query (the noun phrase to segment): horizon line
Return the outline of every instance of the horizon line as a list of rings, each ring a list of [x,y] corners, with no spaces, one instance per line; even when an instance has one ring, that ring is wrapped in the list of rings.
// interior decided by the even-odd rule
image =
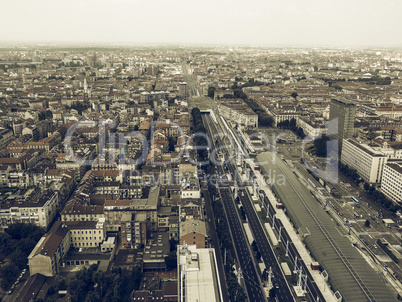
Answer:
[[[387,45],[389,46],[371,44],[359,45],[351,45],[341,44],[337,45],[315,44],[305,44],[269,43],[214,43],[176,42],[136,42],[118,41],[120,42],[112,41],[90,41],[86,42],[78,41],[31,41],[27,40],[25,41],[0,41],[0,49],[4,47],[20,46],[60,46],[89,47],[87,46],[98,47],[104,46],[111,47],[130,47],[134,46],[139,47],[167,47],[165,46],[174,47],[225,47],[272,48],[317,48],[346,49],[350,48],[357,49],[402,49],[402,45]]]

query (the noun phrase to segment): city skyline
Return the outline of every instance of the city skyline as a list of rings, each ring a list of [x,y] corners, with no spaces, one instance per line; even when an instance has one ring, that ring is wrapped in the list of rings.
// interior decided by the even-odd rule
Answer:
[[[238,1],[233,2],[223,1],[216,3],[210,1],[191,5],[181,0],[170,2],[158,0],[144,3],[122,0],[111,2],[105,1],[74,1],[53,3],[47,0],[32,2],[24,0],[17,3],[9,2],[3,6],[4,17],[0,21],[1,27],[6,29],[0,35],[0,42],[5,43],[26,43],[143,44],[201,44],[275,46],[380,47],[402,47],[401,29],[402,25],[398,13],[402,8],[402,2],[388,0],[384,2],[358,0],[351,3],[344,1],[321,1],[313,0],[297,1],[289,0],[280,2],[254,0],[245,5]]]

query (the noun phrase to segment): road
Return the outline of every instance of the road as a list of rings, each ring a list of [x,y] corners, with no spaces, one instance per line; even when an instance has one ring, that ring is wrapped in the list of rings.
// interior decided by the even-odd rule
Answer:
[[[276,287],[276,293],[279,301],[293,301],[294,299],[285,277],[281,269],[280,268],[274,252],[266,236],[264,229],[247,192],[245,189],[240,189],[238,195],[245,211],[250,228],[258,247],[265,265],[267,269],[272,268],[274,280],[273,281]],[[226,133],[232,136],[234,142],[242,151],[243,155],[247,156],[248,155],[245,147],[240,139],[235,140],[234,133],[228,129],[221,129],[222,133]],[[233,160],[227,161],[227,168],[231,175],[232,179],[239,180],[241,179]],[[240,186],[244,186],[245,184],[239,181],[237,185]],[[218,127],[224,127],[224,123],[220,123]],[[220,139],[221,147],[225,143]],[[229,153],[225,154],[229,159]],[[225,147],[223,150],[229,151]],[[216,127],[214,131],[218,131]]]
[[[266,299],[256,267],[253,256],[244,231],[239,214],[234,202],[230,188],[220,186],[219,190],[222,201],[232,240],[238,263],[238,267],[240,268],[247,295],[250,302],[259,301],[266,301]],[[211,123],[211,119],[203,115],[204,123],[209,131],[210,138],[211,136],[212,138],[216,130]],[[221,165],[216,165],[220,175],[224,175],[225,171]],[[215,144],[214,140],[211,140],[213,144]]]
[[[222,255],[216,230],[215,220],[213,212],[210,198],[208,190],[203,190],[203,193],[205,202],[205,206],[209,223],[208,222],[209,228],[209,233],[211,240],[211,246],[215,249],[216,253],[217,260],[218,266],[218,271],[220,276],[220,280],[223,300],[225,301],[229,301],[228,295],[228,291],[226,281],[224,267],[224,262],[222,258]]]
[[[267,269],[272,268],[273,276],[273,283],[279,285],[275,292],[277,297],[279,301],[295,301],[289,288],[286,280],[280,268],[274,252],[266,236],[265,232],[261,223],[258,217],[246,190],[241,188],[239,191],[239,197],[244,210],[246,214],[249,225],[260,252],[265,265]]]

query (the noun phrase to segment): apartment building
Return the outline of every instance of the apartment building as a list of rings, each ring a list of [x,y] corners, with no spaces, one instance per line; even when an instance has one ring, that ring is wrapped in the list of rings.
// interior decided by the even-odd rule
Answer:
[[[66,206],[61,213],[61,221],[97,221],[101,218],[105,218],[104,209],[104,205],[85,205],[78,201],[71,200]]]
[[[48,277],[54,276],[60,272],[60,268],[64,263],[66,255],[70,247],[70,233],[66,225],[59,221],[56,221],[48,234],[44,235],[39,241],[28,257],[29,271],[31,276],[38,273]]]
[[[385,195],[391,200],[399,205],[402,205],[402,159],[396,159],[394,160],[390,160],[385,164],[381,184],[381,192]]]
[[[223,99],[219,107],[219,111],[222,115],[224,117],[229,120],[239,124],[247,128],[254,128],[258,126],[258,116],[243,100],[239,99]]]
[[[57,192],[51,190],[47,190],[38,197],[33,199],[29,198],[24,198],[20,196],[16,196],[9,198],[1,205],[0,212],[0,228],[3,230],[7,228],[9,224],[16,223],[32,223],[40,227],[47,228],[54,218],[60,208],[60,200]]]
[[[196,245],[197,248],[205,248],[206,244],[207,237],[206,226],[204,221],[193,219],[186,219],[185,221],[181,222],[179,227],[180,239],[180,244],[191,244]]]
[[[274,126],[276,127],[279,123],[287,120],[289,121],[293,119],[295,119],[297,123],[298,121],[300,116],[300,112],[296,112],[295,110],[275,109],[270,109],[272,110],[267,110],[267,111],[272,117],[274,121]]]
[[[67,221],[63,222],[67,227],[70,231],[70,245],[73,247],[99,247],[106,238],[106,231],[105,218],[101,218],[97,221]]]
[[[325,135],[327,131],[327,129],[323,123],[315,123],[309,118],[305,117],[301,117],[298,121],[298,126],[303,129],[305,135],[308,136],[313,139],[319,138],[321,135]]]
[[[50,277],[59,273],[61,268],[65,265],[67,258],[67,254],[70,247],[100,247],[106,236],[105,225],[105,219],[102,218],[97,221],[72,221],[66,222],[60,221],[56,221],[48,233],[43,236],[36,245],[28,257],[29,268],[31,276],[37,273]]]
[[[365,144],[361,144],[353,139],[344,139],[343,142],[342,151],[341,162],[346,165],[353,169],[357,170],[358,174],[368,183],[380,183],[383,171],[384,165],[387,161],[388,156],[382,152],[371,147]]]

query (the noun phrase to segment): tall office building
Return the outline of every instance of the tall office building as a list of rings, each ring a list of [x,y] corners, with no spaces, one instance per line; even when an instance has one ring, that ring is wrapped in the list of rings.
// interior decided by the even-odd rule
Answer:
[[[338,140],[338,149],[340,153],[342,149],[342,140],[345,139],[350,138],[353,136],[355,116],[356,112],[356,105],[350,101],[343,98],[336,99],[332,99],[330,104],[329,125],[328,133],[334,138]]]

